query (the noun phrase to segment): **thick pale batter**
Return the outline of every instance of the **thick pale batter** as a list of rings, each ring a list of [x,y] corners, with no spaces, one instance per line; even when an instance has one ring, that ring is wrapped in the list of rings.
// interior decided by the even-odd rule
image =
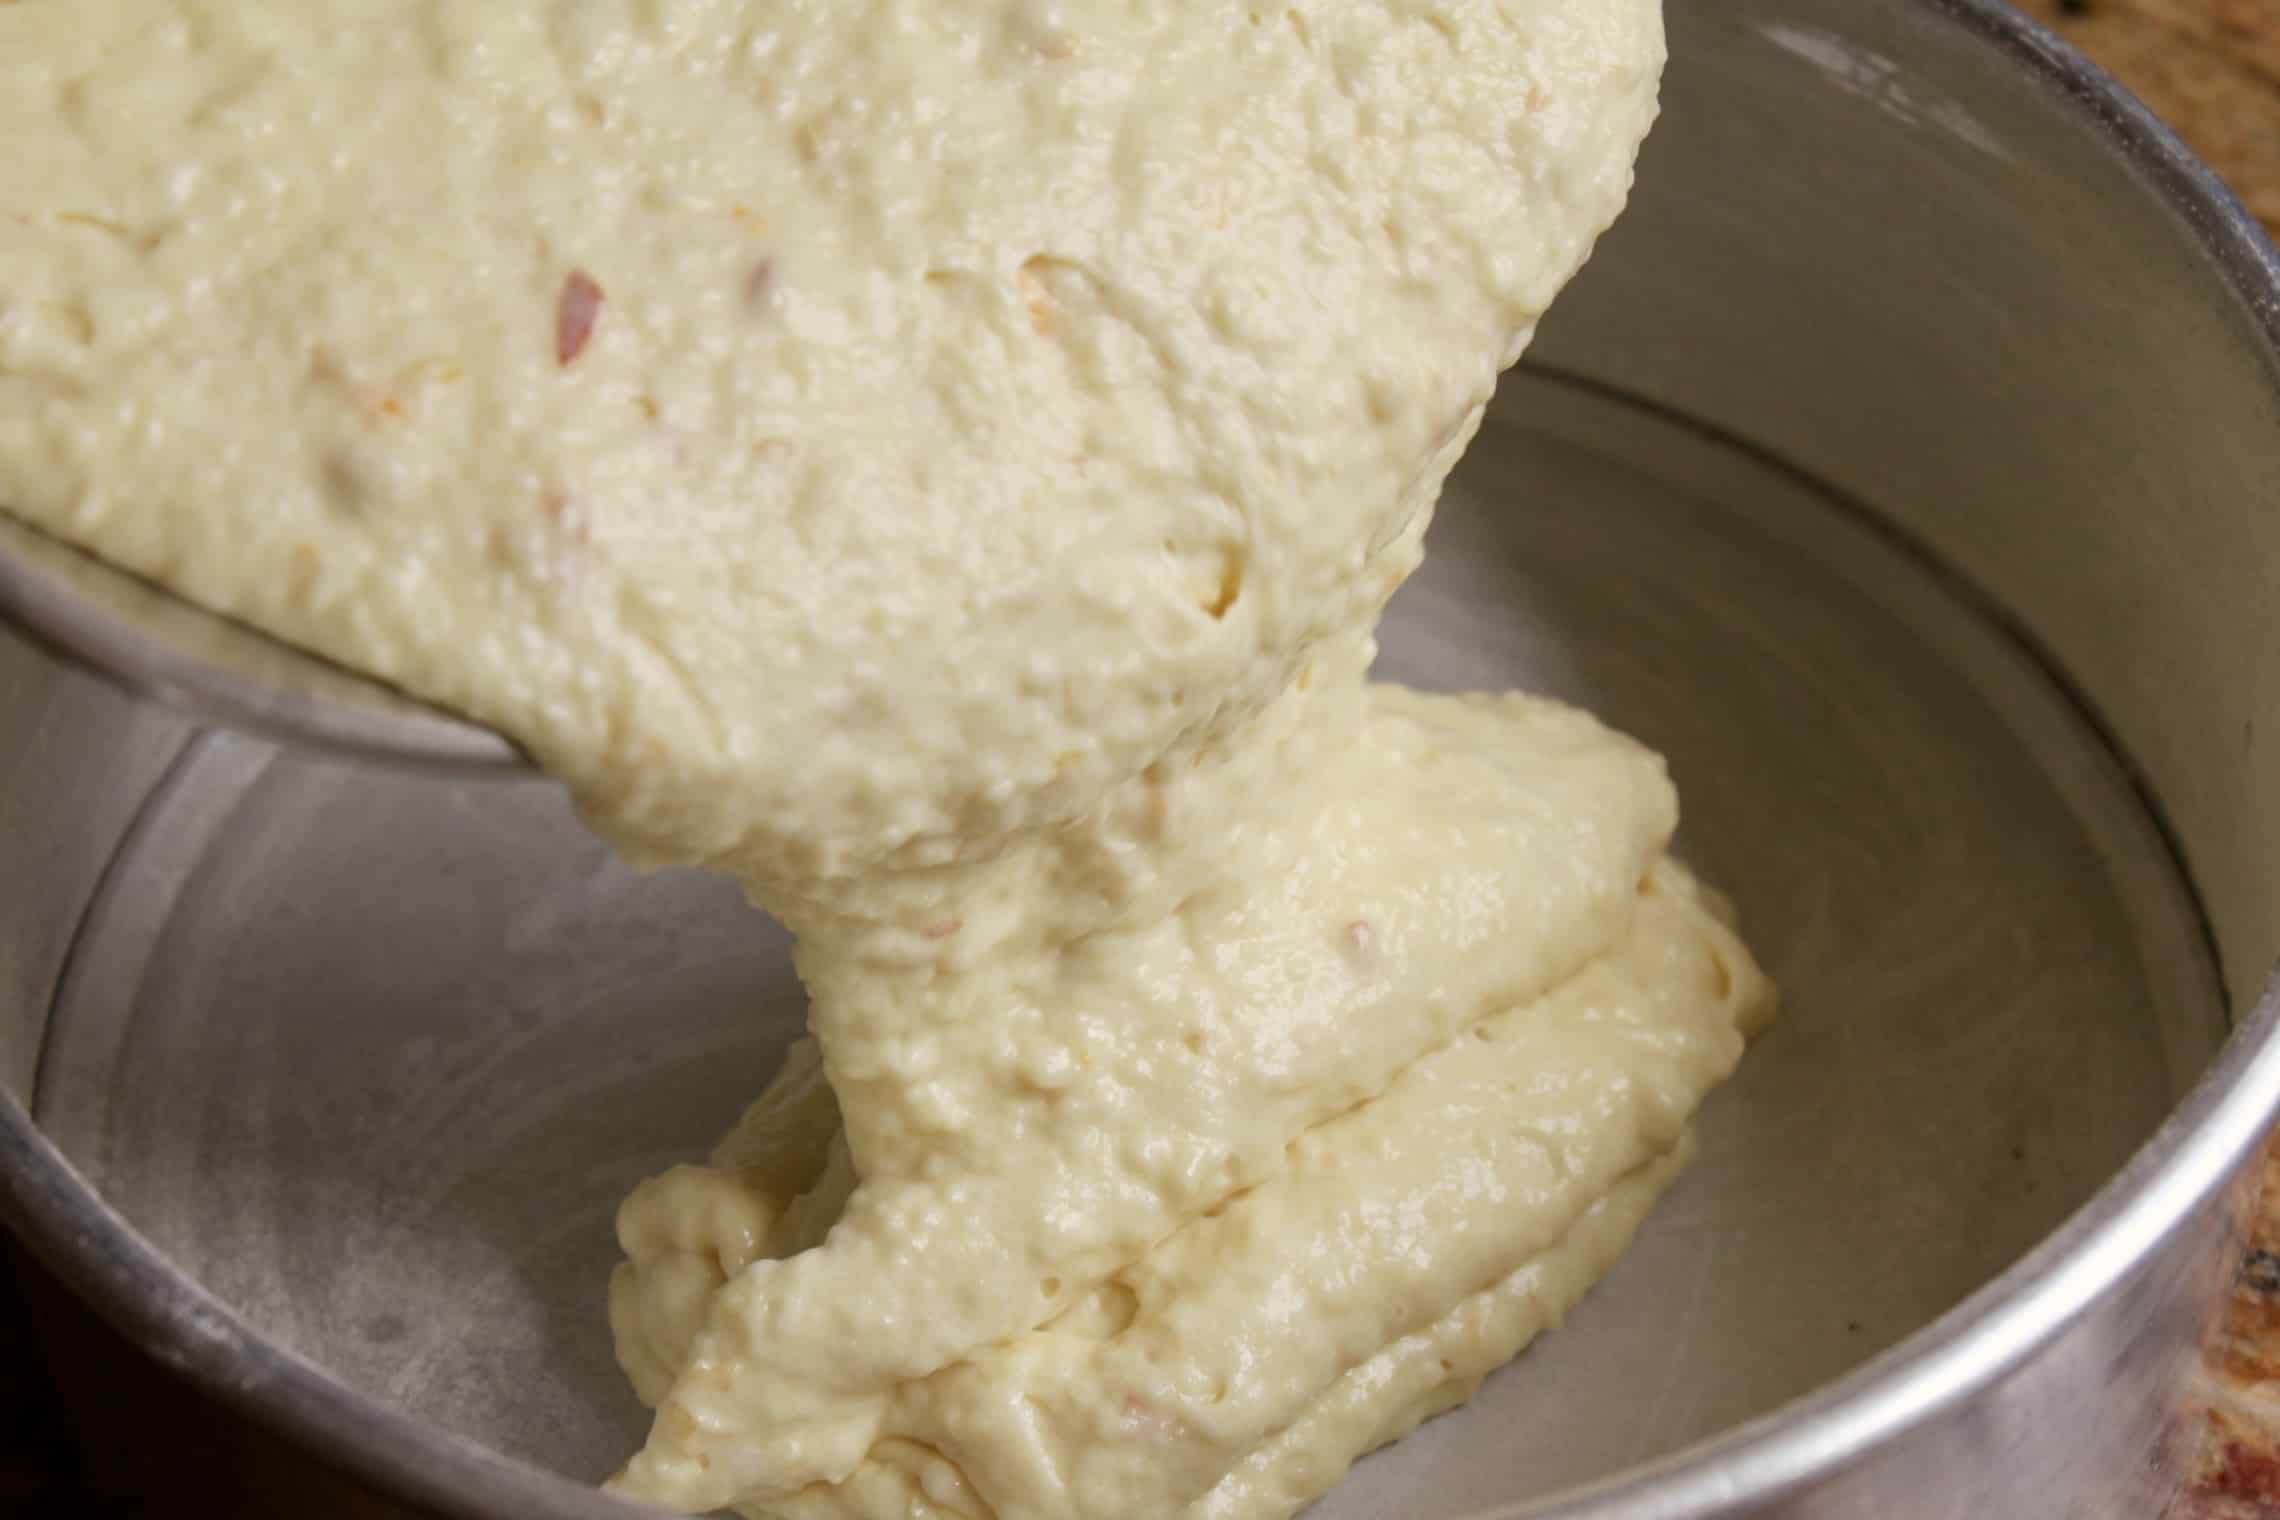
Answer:
[[[180,0],[19,0],[0,20],[0,504],[198,599],[506,729],[569,783],[589,817],[638,858],[720,864],[796,930],[814,1037],[711,1161],[648,1183],[625,1206],[610,1310],[622,1360],[658,1420],[619,1485],[669,1505],[794,1516],[1281,1517],[1330,1485],[1354,1457],[1458,1399],[1585,1290],[1681,1163],[1688,1117],[1771,1001],[1746,952],[1664,852],[1677,809],[1658,759],[1579,714],[1525,698],[1434,698],[1363,683],[1377,612],[1415,563],[1430,508],[1504,365],[1621,206],[1653,108],[1662,44],[1655,0],[1326,0],[1249,7],[1189,0]]]

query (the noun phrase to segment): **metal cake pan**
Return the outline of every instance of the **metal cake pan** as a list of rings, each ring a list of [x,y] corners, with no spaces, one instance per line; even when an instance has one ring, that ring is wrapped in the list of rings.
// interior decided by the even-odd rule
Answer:
[[[1703,1155],[1605,1286],[1466,1408],[1358,1468],[1323,1517],[2063,1516],[2156,1513],[2179,1385],[2229,1263],[2233,1185],[2280,1099],[2280,298],[2280,264],[2238,207],[2156,122],[2076,56],[1993,0],[1674,0],[1667,104],[1630,213],[1559,308],[1450,489],[1425,571],[1388,620],[1388,672],[1429,685],[1526,685],[1583,700],[1669,753],[1689,808],[1681,850],[1733,894],[1788,998],[1783,1019],[1705,1112]],[[699,1150],[757,1085],[799,1017],[779,938],[716,880],[634,874],[606,858],[546,783],[395,773],[213,732],[8,642],[0,650],[0,1198],[10,1227],[89,1301],[209,1393],[434,1514],[524,1520],[630,1514],[591,1490],[642,1425],[610,1366],[601,1303],[612,1206],[634,1177]]]

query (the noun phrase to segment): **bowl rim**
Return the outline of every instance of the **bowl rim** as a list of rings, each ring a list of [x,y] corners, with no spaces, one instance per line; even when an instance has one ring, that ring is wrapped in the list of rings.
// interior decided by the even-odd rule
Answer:
[[[1475,1520],[1711,1520],[1777,1501],[1953,1410],[2024,1364],[2126,1281],[2237,1173],[2280,1109],[2280,967],[2204,1073],[2123,1168],[2043,1242],[1944,1315],[1828,1385],[1739,1426],[1583,1488],[1485,1511]],[[392,1496],[465,1520],[544,1516],[592,1520],[656,1513],[443,1430],[334,1379],[315,1363],[266,1338],[172,1264],[98,1194],[39,1128],[17,1094],[0,1091],[0,1220],[95,1309],[155,1359],[216,1399]],[[2003,0],[1906,0],[1932,21],[1954,27],[2016,65],[2027,83],[2053,92],[2174,212],[2245,309],[2280,373],[2280,253],[2233,194],[2150,110],[2083,55]]]

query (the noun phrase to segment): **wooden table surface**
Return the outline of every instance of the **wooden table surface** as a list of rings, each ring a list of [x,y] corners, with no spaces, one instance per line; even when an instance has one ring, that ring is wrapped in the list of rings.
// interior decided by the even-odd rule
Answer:
[[[226,1515],[231,1520],[409,1520],[401,1511],[191,1398],[160,1375],[0,1239],[0,1516],[164,1516],[174,1520]],[[2280,0],[2019,0],[2025,9],[2072,39],[2168,118],[2280,237]],[[2280,1520],[2280,1147],[2265,1160],[2265,1184],[2226,1310],[2189,1397],[2189,1484],[2166,1520]]]

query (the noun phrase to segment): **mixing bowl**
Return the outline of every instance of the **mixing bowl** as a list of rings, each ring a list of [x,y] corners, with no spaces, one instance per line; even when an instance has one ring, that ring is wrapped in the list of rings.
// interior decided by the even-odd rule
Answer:
[[[2280,893],[2280,268],[2236,206],[2147,115],[2054,41],[1983,0],[1674,0],[1666,108],[1629,214],[1549,324],[1448,493],[1429,565],[1388,620],[1387,671],[1430,686],[1525,685],[1583,701],[1669,754],[1689,808],[1681,851],[1733,894],[1787,995],[1785,1017],[1704,1113],[1703,1155],[1608,1283],[1471,1405],[1364,1465],[1317,1513],[1352,1518],[2154,1515],[2177,1385],[2228,1261],[2229,1187],[2280,1098],[2274,966]],[[533,1520],[629,1513],[590,1490],[644,1426],[611,1363],[602,1309],[614,1204],[638,1176],[699,1153],[759,1086],[801,1017],[782,937],[716,878],[630,872],[583,834],[550,784],[398,775],[202,730],[11,645],[0,653],[0,1186],[9,1222],[52,1267],[152,1351],[220,1398],[437,1515]]]

